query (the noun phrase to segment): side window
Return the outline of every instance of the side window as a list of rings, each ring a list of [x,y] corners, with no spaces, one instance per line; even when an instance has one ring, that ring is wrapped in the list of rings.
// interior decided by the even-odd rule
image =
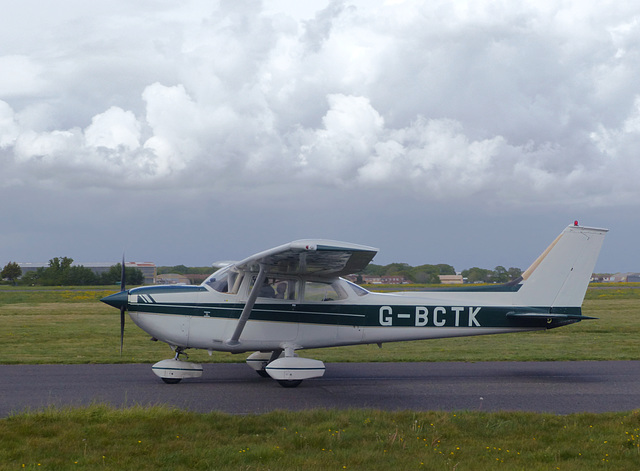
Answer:
[[[296,300],[298,293],[298,281],[293,279],[271,278],[266,278],[262,286],[260,287],[258,295],[259,298],[266,298],[288,300]],[[251,289],[255,282],[256,277],[252,278]]]
[[[346,294],[337,289],[336,285],[330,283],[314,282],[308,281],[305,282],[304,301],[311,302],[316,302],[333,301],[346,298]]]

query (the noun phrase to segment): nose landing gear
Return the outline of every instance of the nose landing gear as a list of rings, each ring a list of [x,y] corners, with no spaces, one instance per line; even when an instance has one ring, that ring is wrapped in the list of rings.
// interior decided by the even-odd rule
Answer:
[[[203,369],[202,365],[186,361],[179,360],[180,355],[184,355],[187,359],[188,357],[183,347],[175,347],[175,355],[173,359],[168,359],[158,362],[152,366],[152,371],[166,383],[169,384],[176,384],[185,378],[196,378],[202,376]]]

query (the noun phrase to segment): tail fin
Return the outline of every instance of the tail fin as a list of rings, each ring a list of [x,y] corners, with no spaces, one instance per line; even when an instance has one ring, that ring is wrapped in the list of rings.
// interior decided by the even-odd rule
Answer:
[[[521,305],[552,307],[580,307],[584,298],[607,229],[592,228],[572,225],[566,228],[522,275],[521,287],[517,293],[517,303]]]

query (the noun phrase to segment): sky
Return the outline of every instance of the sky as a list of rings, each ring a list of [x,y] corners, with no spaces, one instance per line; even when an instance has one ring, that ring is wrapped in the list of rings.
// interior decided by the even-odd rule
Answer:
[[[235,260],[299,238],[328,238],[379,247],[374,263],[451,264],[459,271],[471,267],[527,267],[569,223],[610,228],[596,267],[597,272],[640,271],[640,158],[640,3],[596,0],[534,1],[371,0],[275,1],[241,0],[152,0],[106,2],[25,0],[4,5],[0,26],[0,262],[43,262],[66,255],[78,262],[119,261],[124,250],[128,261],[151,261],[159,265],[206,266],[218,260]]]

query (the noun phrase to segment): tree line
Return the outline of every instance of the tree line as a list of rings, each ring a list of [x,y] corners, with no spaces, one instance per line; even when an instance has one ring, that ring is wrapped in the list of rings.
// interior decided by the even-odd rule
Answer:
[[[91,269],[80,266],[72,266],[73,259],[66,257],[56,258],[49,260],[49,266],[39,268],[35,271],[27,272],[23,277],[21,268],[17,263],[9,262],[1,272],[0,277],[14,284],[50,286],[94,285],[119,284],[121,275],[121,263],[111,266],[107,272],[97,275]],[[435,265],[425,264],[414,267],[406,263],[393,263],[386,265],[369,264],[360,274],[380,277],[387,276],[402,276],[411,282],[417,283],[440,284],[439,275],[455,275],[456,271],[453,266],[446,264],[439,264]],[[493,270],[475,267],[461,271],[462,276],[470,283],[504,283],[521,276],[522,270],[512,267],[508,269],[502,266],[497,266]],[[211,274],[215,269],[210,267],[189,267],[181,265],[170,267],[157,267],[158,274],[167,273],[192,274]],[[140,270],[132,267],[126,267],[126,285],[138,285],[143,283],[144,277]]]
[[[445,264],[430,265],[430,264],[421,265],[414,267],[404,263],[393,263],[386,265],[369,264],[361,274],[380,277],[389,276],[402,276],[411,282],[418,283],[440,284],[440,280],[439,275],[455,275],[456,272],[453,266]],[[508,269],[502,266],[498,266],[492,270],[475,267],[461,271],[461,273],[468,283],[504,283],[517,278],[521,275],[522,270],[518,268],[512,267]]]
[[[455,275],[456,271],[453,266],[446,264],[425,264],[414,267],[406,263],[393,263],[386,265],[378,265],[371,263],[359,274],[379,277],[388,276],[403,276],[408,280],[414,283],[425,284],[440,284],[439,275]],[[512,267],[508,269],[502,266],[497,266],[493,270],[474,267],[461,272],[462,276],[470,283],[480,282],[485,283],[503,283],[519,277],[523,273],[521,269]],[[188,267],[184,265],[175,266],[163,266],[157,267],[157,274],[174,273],[185,275],[190,274],[211,274],[215,269],[211,267]]]
[[[369,264],[361,274],[366,275],[379,277],[390,276],[401,276],[414,283],[423,283],[436,284],[440,283],[439,275],[456,275],[455,269],[450,265],[444,264],[432,265],[426,264],[414,267],[406,263],[392,263],[385,266],[373,264]]]
[[[9,262],[0,273],[0,277],[7,280],[11,283],[28,286],[67,286],[90,285],[111,285],[120,283],[122,266],[120,263],[112,266],[105,272],[96,275],[91,269],[83,266],[72,266],[73,259],[68,257],[55,257],[49,261],[49,267],[41,267],[34,271],[29,271],[22,276],[22,270],[16,262]],[[125,279],[127,285],[139,285],[143,283],[144,276],[141,270],[131,267],[125,267]]]

